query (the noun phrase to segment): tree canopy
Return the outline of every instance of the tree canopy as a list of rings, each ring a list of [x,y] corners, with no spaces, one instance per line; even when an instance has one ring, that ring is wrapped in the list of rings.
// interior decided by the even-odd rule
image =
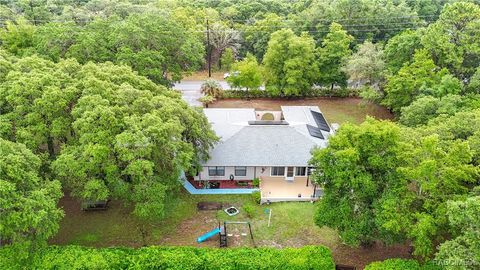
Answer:
[[[46,244],[47,239],[55,234],[59,227],[59,222],[63,215],[63,211],[57,208],[57,204],[62,195],[60,183],[57,181],[51,181],[40,176],[41,161],[25,145],[8,141],[0,138],[0,190],[0,235],[0,241],[10,242],[13,246],[16,253],[16,260],[21,261],[30,257],[40,247]]]
[[[45,157],[43,164],[52,168],[51,175],[62,181],[75,197],[90,201],[103,200],[110,198],[121,198],[135,205],[134,213],[140,216],[161,217],[163,213],[163,201],[178,185],[178,178],[181,171],[192,171],[199,167],[200,162],[208,157],[208,150],[217,139],[202,112],[181,101],[179,94],[156,84],[145,78],[136,74],[128,66],[117,66],[111,63],[81,65],[74,60],[65,60],[55,63],[36,57],[12,60],[11,70],[0,85],[1,134],[3,138],[24,143],[35,152]]]
[[[266,86],[267,90],[276,93],[287,95],[300,95],[310,89],[318,72],[317,65],[315,59],[315,43],[313,39],[305,33],[300,36],[295,35],[293,31],[289,29],[285,29],[272,33],[263,62],[266,72]]]

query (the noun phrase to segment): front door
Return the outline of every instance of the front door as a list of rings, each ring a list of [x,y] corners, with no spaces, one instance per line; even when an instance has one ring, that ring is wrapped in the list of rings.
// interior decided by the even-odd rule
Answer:
[[[294,179],[294,167],[287,167],[286,180],[293,181]]]

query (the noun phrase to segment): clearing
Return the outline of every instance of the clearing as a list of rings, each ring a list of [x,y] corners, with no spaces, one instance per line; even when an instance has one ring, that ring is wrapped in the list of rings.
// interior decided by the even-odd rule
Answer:
[[[367,116],[372,116],[378,119],[393,119],[394,117],[390,111],[384,107],[376,104],[367,103],[360,98],[338,98],[321,97],[317,98],[295,99],[274,99],[260,98],[247,100],[245,99],[224,99],[218,100],[208,106],[211,108],[254,108],[258,110],[280,110],[280,106],[309,106],[319,106],[320,109],[330,123],[337,123],[341,124],[347,122],[359,124],[365,120]]]

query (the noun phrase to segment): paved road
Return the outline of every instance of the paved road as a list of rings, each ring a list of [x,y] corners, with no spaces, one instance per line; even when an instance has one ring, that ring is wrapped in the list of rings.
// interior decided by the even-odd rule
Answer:
[[[191,106],[202,106],[201,102],[197,101],[202,95],[200,91],[201,86],[204,81],[198,80],[200,81],[182,81],[174,85],[173,88],[182,92],[183,99],[188,102]],[[230,87],[226,81],[219,81],[220,84],[224,90],[230,90]]]

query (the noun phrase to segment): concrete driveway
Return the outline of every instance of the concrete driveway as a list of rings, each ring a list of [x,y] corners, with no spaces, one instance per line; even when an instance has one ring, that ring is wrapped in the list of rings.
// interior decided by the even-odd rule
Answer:
[[[197,101],[202,95],[200,92],[201,85],[202,85],[204,81],[200,80],[196,81],[182,81],[174,84],[173,88],[182,92],[182,96],[185,101],[192,106],[202,106],[201,102]],[[230,90],[230,87],[226,81],[218,81],[224,90]]]

